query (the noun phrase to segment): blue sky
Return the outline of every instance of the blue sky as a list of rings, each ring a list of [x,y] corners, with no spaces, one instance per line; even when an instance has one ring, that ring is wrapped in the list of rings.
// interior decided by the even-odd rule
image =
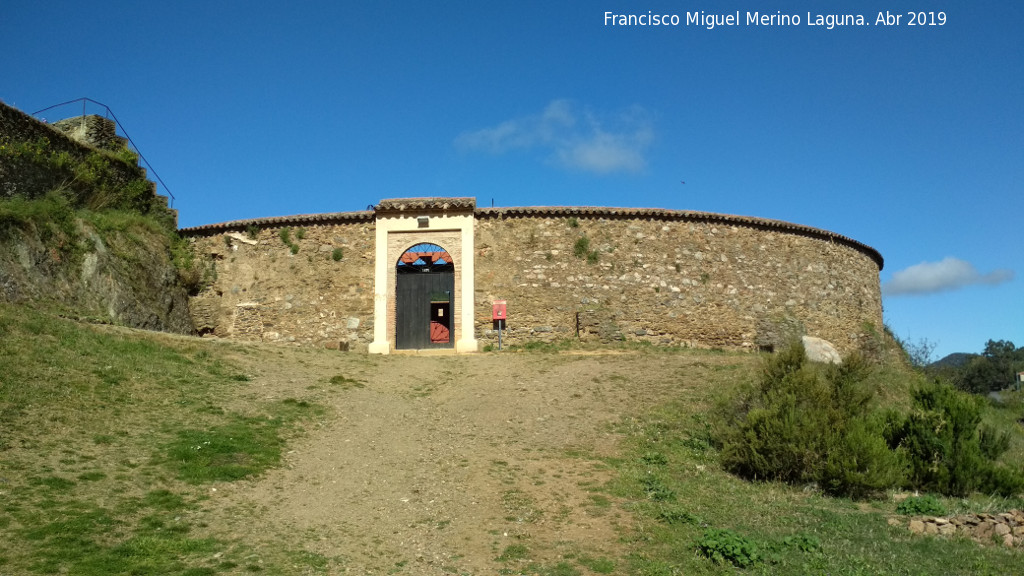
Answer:
[[[174,196],[182,227],[262,216],[360,210],[382,198],[410,196],[475,196],[479,205],[600,205],[698,210],[779,219],[835,231],[877,248],[884,258],[885,319],[899,337],[937,342],[936,356],[958,351],[979,352],[988,338],[1024,343],[1024,39],[1024,3],[1005,1],[796,1],[336,2],[30,2],[9,0],[0,17],[0,99],[28,113],[84,96],[109,106]],[[679,15],[678,26],[610,26],[604,13]],[[807,14],[864,14],[865,26],[809,26]],[[711,28],[686,24],[687,12],[740,15],[741,24]],[[800,25],[748,26],[747,13],[799,15]],[[942,26],[908,26],[908,11],[923,11],[946,16]],[[50,121],[80,113],[74,105],[40,114]],[[902,15],[899,26],[875,26],[877,14]]]

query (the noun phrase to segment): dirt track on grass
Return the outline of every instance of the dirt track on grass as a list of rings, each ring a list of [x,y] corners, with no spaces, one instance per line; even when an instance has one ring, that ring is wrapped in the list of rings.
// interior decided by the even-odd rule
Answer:
[[[709,362],[736,363],[736,356],[634,353],[486,354],[463,356],[368,356],[259,346],[253,354],[239,354],[238,362],[253,375],[244,392],[232,398],[230,409],[244,411],[265,400],[306,399],[328,407],[328,413],[308,425],[301,436],[291,441],[283,465],[256,479],[217,487],[206,506],[206,521],[213,531],[256,545],[252,558],[284,546],[329,558],[328,573],[377,574],[493,574],[503,568],[515,574],[531,565],[554,566],[566,556],[620,559],[626,551],[622,539],[633,529],[630,514],[611,498],[594,490],[614,477],[602,459],[621,450],[621,418],[692,391],[692,386],[677,376],[685,367],[692,376]]]

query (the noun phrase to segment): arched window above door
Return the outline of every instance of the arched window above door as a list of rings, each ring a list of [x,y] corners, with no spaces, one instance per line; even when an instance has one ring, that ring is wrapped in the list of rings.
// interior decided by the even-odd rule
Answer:
[[[431,243],[420,243],[409,248],[399,258],[395,268],[398,273],[421,273],[454,271],[454,266],[453,260],[448,252],[439,245]]]

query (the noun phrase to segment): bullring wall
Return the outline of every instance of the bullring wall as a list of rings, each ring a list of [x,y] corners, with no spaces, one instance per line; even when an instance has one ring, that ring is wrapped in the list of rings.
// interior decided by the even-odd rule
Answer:
[[[190,301],[193,320],[199,333],[243,340],[261,340],[364,350],[373,337],[374,226],[372,213],[349,213],[345,214],[289,218],[276,218],[213,225],[182,231],[191,237],[196,253],[212,270],[212,283]],[[288,229],[289,240],[298,248],[295,253],[280,237],[283,229]]]
[[[478,209],[476,226],[477,258],[477,322],[482,342],[493,343],[490,301],[500,299],[508,300],[508,341],[578,337],[582,339],[648,341],[657,344],[756,349],[778,346],[790,337],[807,334],[824,338],[847,351],[858,347],[883,325],[879,277],[881,258],[874,250],[838,235],[779,222],[708,214],[652,210],[571,209]],[[576,247],[582,237],[589,246],[587,253]]]
[[[498,343],[491,319],[491,302],[499,298],[508,302],[507,343],[568,338],[603,341],[636,340],[666,345],[757,349],[775,347],[788,338],[805,334],[828,339],[845,352],[862,346],[882,324],[879,272],[883,260],[872,248],[833,233],[776,221],[681,211],[572,208],[475,209],[475,335],[481,346]],[[373,341],[375,213],[359,212],[233,222],[184,230],[216,274],[212,285],[192,300],[193,317],[199,331],[232,338],[254,339],[363,350]],[[299,250],[295,254],[279,237],[285,227]],[[586,252],[576,248],[583,237],[589,245]],[[332,258],[337,247],[344,253],[340,260]]]

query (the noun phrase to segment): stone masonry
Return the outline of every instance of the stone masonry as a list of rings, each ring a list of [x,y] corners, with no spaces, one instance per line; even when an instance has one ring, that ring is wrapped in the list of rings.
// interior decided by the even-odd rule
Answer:
[[[1000,544],[1007,547],[1021,547],[1024,543],[1024,513],[1019,510],[1011,510],[1010,512],[995,514],[984,513],[968,514],[950,517],[914,517],[909,522],[909,529],[912,533],[919,534],[943,536],[959,536],[969,538],[983,544]]]
[[[659,345],[771,350],[789,339],[807,335],[830,340],[843,354],[869,343],[883,328],[879,276],[883,258],[873,249],[851,239],[826,231],[772,220],[682,211],[600,208],[478,208],[473,211],[475,334],[481,346],[498,343],[491,319],[492,300],[508,301],[506,343],[562,339],[643,341]],[[183,230],[216,273],[216,280],[191,302],[198,330],[219,336],[364,350],[373,339],[374,305],[375,210],[230,222]],[[388,257],[420,239],[411,233],[401,246],[388,247]],[[279,236],[285,227],[299,250],[295,255]],[[455,238],[435,237],[454,251]],[[344,253],[340,260],[331,259],[337,248]],[[425,242],[434,235],[424,231]]]
[[[647,341],[653,344],[752,349],[777,347],[787,339],[807,334],[830,340],[842,350],[852,350],[882,326],[879,280],[880,257],[871,250],[840,237],[819,237],[764,225],[764,221],[677,212],[599,209],[478,210],[477,223],[477,324],[483,340],[492,341],[489,303],[494,299],[508,300],[508,342],[568,338]],[[583,237],[589,253],[578,253]]]
[[[257,340],[362,350],[373,337],[373,271],[374,241],[373,226],[368,213],[352,213],[339,218],[305,219],[294,222],[282,218],[220,228],[214,233],[192,232],[192,240],[197,254],[215,269],[215,281],[191,301],[193,318],[199,333],[244,340]],[[297,252],[283,242],[281,231],[288,229],[289,241],[298,247]]]

